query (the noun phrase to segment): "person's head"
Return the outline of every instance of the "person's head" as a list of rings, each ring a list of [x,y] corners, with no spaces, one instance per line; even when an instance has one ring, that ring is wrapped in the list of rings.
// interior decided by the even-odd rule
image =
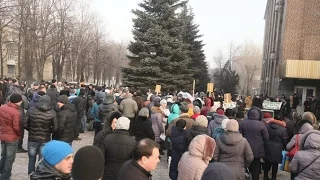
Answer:
[[[208,120],[205,116],[201,115],[200,115],[196,118],[195,122],[195,126],[196,125],[204,127],[207,127],[208,125]]]
[[[150,139],[146,138],[139,141],[135,146],[132,153],[132,157],[134,161],[135,161],[143,168],[148,172],[150,172],[156,169],[157,165],[160,161],[160,155],[159,151],[160,147],[158,143]]]
[[[164,110],[167,106],[167,100],[163,99],[160,101],[161,108],[162,107]]]
[[[161,105],[159,101],[154,101],[154,107],[158,107],[158,109]]]
[[[139,112],[139,114],[138,115],[142,117],[149,117],[149,109],[147,108],[142,108]]]
[[[51,89],[55,89],[56,87],[55,83],[54,85],[53,83],[50,87]]]
[[[291,99],[289,100],[293,100],[294,97],[292,96],[288,97]]]
[[[117,119],[116,124],[116,129],[119,130],[129,130],[130,126],[130,120],[126,117],[119,117],[121,118]]]
[[[236,118],[239,119],[243,119],[244,117],[244,112],[242,111],[238,111],[236,114]]]
[[[46,93],[46,87],[44,86],[40,86],[38,89],[38,91],[42,91]]]
[[[224,115],[224,109],[220,107],[219,107],[216,112],[216,113],[220,115]]]
[[[62,141],[53,140],[45,144],[45,145],[42,149],[42,153],[43,159],[46,163],[53,167],[60,172],[64,174],[70,174],[72,169],[73,159],[73,150],[71,146],[67,143]]]
[[[193,110],[194,112],[194,114],[200,114],[201,111],[199,107],[198,106],[194,106]]]
[[[72,168],[72,176],[74,180],[98,180],[102,178],[104,170],[104,157],[100,149],[94,146],[87,146],[80,148],[77,152],[74,157],[74,162]]]
[[[52,79],[51,83],[52,81],[52,85],[57,85],[57,80],[56,79]]]
[[[235,179],[233,174],[230,168],[224,164],[223,163],[215,162],[214,163],[210,163],[203,173],[201,180],[231,180]]]
[[[58,102],[57,103],[59,108],[60,108],[66,104],[69,104],[69,101],[68,96],[64,95],[62,95],[58,98]]]
[[[221,128],[225,130],[226,130],[227,123],[228,123],[230,119],[223,119],[223,120],[221,124]]]
[[[233,117],[234,115],[234,111],[232,109],[228,108],[227,108],[225,112],[225,115],[228,117]]]
[[[226,131],[233,132],[239,132],[239,124],[236,120],[232,119],[230,119],[226,124],[226,129],[225,127]]]
[[[186,129],[186,121],[184,119],[180,119],[176,122],[176,126],[181,128]]]
[[[216,144],[215,140],[212,138],[206,135],[202,134],[203,135],[197,135],[191,142],[189,146],[189,154],[191,154],[195,155],[199,158],[203,160],[208,165],[213,156],[215,150]]]
[[[188,113],[189,109],[188,107],[185,103],[181,103],[180,108],[181,114],[184,113]]]
[[[104,123],[104,129],[106,130],[110,130],[110,126],[112,130],[115,130],[116,128],[117,120],[123,115],[120,112],[116,111],[114,113],[113,111],[109,117],[108,116],[107,122]]]
[[[21,95],[17,93],[13,93],[10,97],[9,101],[12,103],[17,104],[15,105],[20,106],[22,102],[22,96]]]
[[[17,86],[19,85],[19,83],[16,79],[12,79],[12,83]]]

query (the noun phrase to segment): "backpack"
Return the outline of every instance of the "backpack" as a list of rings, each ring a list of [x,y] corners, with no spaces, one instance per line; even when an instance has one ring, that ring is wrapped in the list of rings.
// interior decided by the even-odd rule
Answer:
[[[215,128],[212,132],[211,136],[213,137],[211,138],[217,139],[224,134],[225,130],[224,132],[224,128],[223,130],[222,127],[217,127],[219,128]]]

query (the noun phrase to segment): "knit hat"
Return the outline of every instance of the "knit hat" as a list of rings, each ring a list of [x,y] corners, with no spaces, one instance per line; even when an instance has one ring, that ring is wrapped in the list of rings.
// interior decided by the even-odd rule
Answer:
[[[68,143],[61,141],[54,140],[45,144],[45,145],[42,150],[42,154],[43,158],[49,165],[54,166],[60,162],[70,154],[74,153],[72,148]]]
[[[62,95],[58,98],[58,102],[62,103],[63,104],[69,104],[69,101],[68,96],[64,95]]]
[[[224,115],[224,110],[223,109],[219,109],[215,112],[220,115]]]
[[[210,163],[204,172],[202,176],[201,180],[233,180],[235,179],[231,170],[229,167],[222,163],[214,162],[215,163]]]
[[[176,123],[177,128],[178,127],[183,128],[186,126],[186,121],[183,119],[179,119]]]
[[[169,103],[174,103],[173,99],[172,98],[168,98],[167,101]]]
[[[197,106],[196,105],[193,109],[194,113],[196,114],[201,112],[200,108]]]
[[[43,95],[40,100],[40,102],[42,102],[51,103],[51,99],[50,96],[46,95]]]
[[[149,109],[147,108],[143,108],[140,110],[138,115],[144,117],[148,117],[149,115]]]
[[[13,93],[10,97],[10,102],[13,103],[18,103],[22,101],[22,96],[21,95],[17,93]]]
[[[120,129],[129,130],[130,124],[130,120],[126,117],[122,117],[118,118],[118,119],[116,123],[116,129]]]
[[[221,126],[222,129],[226,130],[226,126],[230,119],[223,119]]]
[[[235,132],[239,132],[239,123],[235,120],[231,119],[227,122],[226,126],[226,130],[228,131]]]
[[[201,115],[200,115],[196,118],[195,122],[196,120],[196,125],[202,126],[203,127],[207,127],[208,125],[208,120],[205,116]]]
[[[167,100],[163,99],[160,101],[161,106],[163,104],[167,104]]]
[[[100,149],[94,146],[86,146],[81,148],[77,151],[77,152],[74,157],[74,160],[72,168],[72,176],[74,180],[97,180],[101,178],[102,178],[104,170],[104,157]]]

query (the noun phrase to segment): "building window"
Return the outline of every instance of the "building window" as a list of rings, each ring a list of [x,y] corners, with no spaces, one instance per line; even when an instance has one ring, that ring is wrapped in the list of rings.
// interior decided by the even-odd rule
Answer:
[[[8,74],[13,75],[15,72],[15,66],[9,65],[8,66]]]

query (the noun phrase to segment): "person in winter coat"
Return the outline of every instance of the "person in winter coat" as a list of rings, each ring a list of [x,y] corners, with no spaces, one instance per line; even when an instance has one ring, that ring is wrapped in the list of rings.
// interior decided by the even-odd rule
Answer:
[[[216,113],[213,115],[213,120],[211,120],[208,126],[208,131],[211,136],[213,135],[216,128],[220,128],[221,126],[221,122],[222,124],[223,119],[228,119],[224,114],[224,112],[222,108],[218,108]]]
[[[139,113],[133,124],[132,132],[137,142],[141,140],[141,139],[148,138],[154,140],[155,140],[155,134],[152,128],[152,123],[148,118],[149,114],[149,110],[146,108],[142,108],[139,112]]]
[[[189,151],[185,152],[182,156],[180,161],[178,165],[178,180],[200,180],[204,172],[213,156],[215,150],[216,144],[213,138],[210,137],[206,135],[199,135],[194,138],[190,144],[189,149]]]
[[[281,164],[283,158],[282,157],[282,152],[285,148],[286,145],[288,141],[288,136],[286,128],[285,129],[286,125],[284,122],[277,120],[272,119],[268,121],[267,120],[266,125],[269,135],[269,141],[265,141],[265,163],[263,164],[264,176],[265,179],[269,179],[268,175],[271,168],[272,166],[272,180],[276,180],[278,169],[278,164]]]
[[[155,141],[159,143],[160,145],[163,142],[160,137],[161,134],[164,133],[164,127],[162,121],[164,116],[160,108],[160,103],[156,101],[151,109],[152,113],[151,114],[151,118],[152,128],[154,132],[155,136]],[[164,154],[161,148],[160,154]]]
[[[11,175],[12,166],[15,160],[16,152],[17,152],[17,148],[21,134],[21,125],[19,108],[22,102],[22,96],[18,94],[14,93],[10,97],[10,102],[0,107],[0,125],[1,133],[0,131],[1,149],[1,158],[0,165],[1,179],[10,179]]]
[[[168,117],[168,123],[167,123],[168,125],[171,124],[172,121],[176,119],[180,116],[180,109],[178,104],[173,104],[170,109],[170,115]]]
[[[301,117],[302,119],[309,120],[312,124],[315,130],[318,130],[319,126],[317,119],[314,113],[310,112],[304,112]]]
[[[178,164],[184,152],[186,152],[188,148],[186,135],[187,136],[185,128],[186,128],[186,121],[182,119],[181,119],[177,121],[176,126],[173,126],[172,129],[172,135],[171,139],[172,149],[172,153],[171,155],[172,159],[170,165],[169,178],[170,176],[171,180],[177,180],[178,176]]]
[[[239,132],[239,123],[235,120],[232,119],[227,122],[226,127],[226,132],[216,140],[217,146],[215,150],[214,157],[214,161],[222,163],[226,165],[231,169],[232,173],[236,180],[245,180],[245,168],[248,168],[253,160],[254,159],[252,150],[248,142]]]
[[[130,93],[126,95],[126,99],[122,100],[120,104],[120,108],[119,108],[123,115],[123,116],[129,118],[133,123],[134,118],[136,113],[138,113],[138,107],[137,102],[132,99],[132,94]]]
[[[102,91],[102,87],[98,87],[97,90],[97,92],[95,94],[95,101],[98,101],[96,100],[101,99],[103,101],[105,99],[106,93]]]
[[[298,135],[301,140],[301,136],[307,132],[314,129],[313,128],[313,127],[310,121],[308,120],[302,120],[298,121],[295,127],[294,133],[295,135],[291,138],[290,142],[286,145],[286,149],[288,152],[292,150],[294,147],[296,143],[296,141]]]
[[[30,175],[30,179],[33,180],[70,180],[71,178],[70,174],[72,169],[73,161],[73,150],[71,146],[67,143],[60,141],[59,141],[54,140],[47,143],[46,143],[41,152],[41,153],[43,157],[41,161],[39,163],[37,167],[35,172]]]
[[[235,179],[231,170],[229,167],[222,163],[214,162],[216,163],[210,163],[204,172],[202,176],[201,180],[233,180]]]
[[[103,101],[104,100],[99,99],[93,104],[90,114],[91,112],[91,114],[94,118],[94,123],[95,137],[102,129],[102,124],[101,120],[99,116],[98,110],[100,105]]]
[[[71,99],[69,96],[69,101],[70,101],[73,106],[74,104],[77,114],[77,118],[74,129],[74,140],[81,140],[80,136],[79,138],[79,133],[84,133],[84,129],[82,125],[83,124],[83,120],[85,113],[84,113],[86,108],[85,107],[86,103],[84,97],[84,92],[82,91],[81,90],[79,96],[75,96],[77,97]]]
[[[269,136],[268,131],[266,127],[262,121],[263,116],[262,112],[259,108],[255,107],[253,107],[248,111],[247,116],[248,116],[240,125],[239,131],[247,140],[249,143],[254,155],[254,159],[249,168],[250,171],[252,176],[252,180],[259,180],[259,177],[261,165],[260,158],[264,158],[265,156],[265,142],[269,140]]]
[[[30,102],[29,103],[29,108],[34,107],[36,103],[40,102],[41,97],[46,94],[44,93],[46,92],[40,91],[39,92],[34,94],[34,96]]]
[[[106,136],[100,148],[104,156],[105,164],[105,169],[103,179],[106,180],[112,180],[119,179],[119,172],[121,167],[127,160],[131,159],[132,155],[132,151],[136,143],[135,139],[133,139],[130,135],[128,131],[130,126],[130,121],[128,118],[124,117],[120,117],[117,121],[116,125],[116,129],[115,132]]]
[[[301,120],[301,116],[296,112],[293,112],[290,119],[286,121],[286,127],[288,134],[288,140],[290,140],[294,135],[294,128],[297,122]]]
[[[299,150],[291,161],[289,165],[289,167],[290,171],[297,174],[295,180],[303,180],[310,179],[314,180],[319,179],[320,175],[319,166],[320,168],[320,145],[319,141],[320,137],[320,131],[316,130],[311,130],[302,135],[300,142]]]
[[[116,128],[116,123],[118,119],[122,116],[120,112],[116,111],[112,113],[111,114],[108,118],[104,124],[103,130],[97,133],[97,134],[94,139],[93,145],[100,148],[102,144],[102,143],[106,136],[114,132]]]
[[[145,101],[143,97],[142,98],[142,94],[140,90],[137,90],[135,94],[134,99],[136,102],[138,107],[138,111],[139,111],[144,107],[144,103]]]
[[[208,121],[206,117],[202,115],[201,115],[197,117],[195,123],[191,128],[192,129],[187,130],[187,146],[189,146],[189,145],[194,138],[195,137],[198,135],[203,134],[205,134],[209,136],[211,135],[208,132],[207,125],[208,127]]]
[[[192,119],[190,117],[188,113],[188,109],[187,105],[183,104],[182,103],[180,107],[181,115],[170,123],[166,132],[166,135],[170,137],[171,135],[171,130],[172,126],[175,126],[176,122],[180,119],[184,119],[186,121],[187,125],[186,124],[186,129],[191,129],[191,128],[195,123],[196,122]]]
[[[51,100],[49,96],[45,95],[41,97],[40,102],[36,103],[35,106],[30,108],[27,112],[27,122],[24,129],[28,130],[28,155],[29,161],[28,170],[28,174],[31,174],[34,170],[35,172],[36,157],[39,151],[40,153],[42,149],[45,144],[51,140],[52,127],[56,117],[56,113],[53,109],[51,105]],[[39,158],[37,159],[41,159],[41,154],[39,153]]]
[[[50,97],[51,101],[51,104],[53,108],[54,110],[57,105],[57,102],[60,95],[58,91],[57,90],[56,86],[52,84],[48,90],[47,90],[46,94]]]
[[[210,111],[211,107],[211,99],[210,98],[206,98],[205,101],[205,105],[201,110],[201,115],[207,116]]]
[[[194,109],[194,113],[191,117],[194,121],[199,115],[200,117],[200,112],[201,112],[200,108],[197,106],[195,106]]]
[[[58,106],[61,110],[58,112],[57,117],[54,122],[53,130],[52,139],[57,140],[63,141],[69,143],[71,146],[73,139],[74,141],[74,130],[75,124],[77,120],[77,113],[75,108],[74,105],[70,104],[69,101],[68,97],[65,95],[63,95],[58,98]]]
[[[118,109],[117,107],[114,103],[114,96],[110,94],[108,94],[103,102],[99,105],[98,110],[96,115],[101,122],[101,123],[105,123],[106,119],[108,119],[111,114],[112,113],[119,110]]]

